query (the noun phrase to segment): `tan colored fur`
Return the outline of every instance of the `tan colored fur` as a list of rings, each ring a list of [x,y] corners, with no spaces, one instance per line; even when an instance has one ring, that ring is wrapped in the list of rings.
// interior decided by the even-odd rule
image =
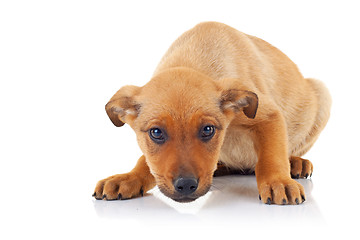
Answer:
[[[125,86],[116,93],[106,106],[107,113],[116,126],[120,126],[125,122],[129,124],[137,134],[139,145],[145,156],[141,168],[149,172],[144,188],[148,189],[156,183],[164,194],[176,200],[181,198],[172,185],[175,177],[187,175],[196,176],[199,180],[199,187],[191,198],[195,199],[208,191],[217,162],[220,161],[228,167],[236,169],[255,169],[260,196],[265,203],[286,204],[298,204],[300,199],[305,200],[304,188],[290,177],[290,171],[298,173],[302,168],[290,169],[296,163],[304,163],[303,177],[311,174],[309,163],[299,157],[309,150],[326,124],[330,113],[331,99],[327,89],[320,81],[303,77],[294,63],[285,55],[276,48],[261,39],[242,33],[224,24],[213,22],[207,22],[198,25],[186,32],[176,40],[162,59],[155,72],[152,80],[143,87]],[[149,139],[149,129],[160,126],[169,133],[169,138],[165,145],[155,144]],[[216,126],[216,133],[210,142],[201,142],[196,135],[200,127],[208,124]],[[114,199],[119,194],[119,187],[107,192],[103,189],[108,181],[102,180],[94,191],[97,198]],[[127,181],[116,181],[110,183],[116,186],[128,185]],[[141,192],[138,186],[133,193],[127,195],[134,196]],[[294,164],[290,165],[289,159],[293,159]],[[155,178],[150,177],[150,172]]]

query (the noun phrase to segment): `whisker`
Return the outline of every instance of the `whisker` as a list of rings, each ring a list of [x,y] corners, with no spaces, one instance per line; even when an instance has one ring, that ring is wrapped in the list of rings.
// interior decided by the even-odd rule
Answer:
[[[213,188],[220,192],[223,192],[222,188],[217,187],[213,184],[211,184],[211,186],[210,191],[212,187]]]

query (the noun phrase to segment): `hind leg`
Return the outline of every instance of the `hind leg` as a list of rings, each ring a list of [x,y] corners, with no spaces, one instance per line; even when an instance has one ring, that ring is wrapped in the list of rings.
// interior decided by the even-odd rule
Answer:
[[[307,152],[308,152],[315,142],[324,128],[328,120],[330,115],[331,101],[331,97],[328,90],[323,83],[317,80],[308,78],[304,80],[306,80],[313,90],[315,94],[316,98],[316,116],[313,124],[311,128],[305,134],[301,140],[295,144],[290,152],[291,176],[294,178],[298,178],[302,177],[306,178],[312,175],[313,169],[312,163],[308,160],[299,158]]]
[[[292,179],[293,178],[299,179],[300,177],[303,178],[307,178],[312,175],[313,171],[313,166],[311,162],[309,160],[298,157],[292,156],[290,158],[291,172]]]

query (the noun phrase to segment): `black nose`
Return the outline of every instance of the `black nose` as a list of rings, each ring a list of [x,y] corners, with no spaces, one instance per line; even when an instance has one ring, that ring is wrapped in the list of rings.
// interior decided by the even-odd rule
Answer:
[[[198,181],[194,178],[185,178],[179,177],[181,178],[177,178],[174,182],[174,186],[176,191],[184,195],[188,195],[196,191],[196,190],[198,186]]]

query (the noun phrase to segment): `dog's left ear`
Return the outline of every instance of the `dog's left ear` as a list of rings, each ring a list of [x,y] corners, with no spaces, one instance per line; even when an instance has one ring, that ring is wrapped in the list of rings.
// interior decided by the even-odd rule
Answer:
[[[253,119],[255,118],[258,106],[258,96],[254,93],[250,91],[233,89],[228,89],[230,90],[224,90],[222,93],[220,100],[220,106],[223,112],[230,109],[234,111],[235,113],[240,111],[241,109],[247,117]]]
[[[140,87],[128,85],[123,87],[118,91],[114,95],[106,105],[105,108],[108,115],[113,124],[118,127],[123,126],[125,122],[129,122],[137,117],[140,109],[140,104],[135,101],[135,97],[140,91]]]

